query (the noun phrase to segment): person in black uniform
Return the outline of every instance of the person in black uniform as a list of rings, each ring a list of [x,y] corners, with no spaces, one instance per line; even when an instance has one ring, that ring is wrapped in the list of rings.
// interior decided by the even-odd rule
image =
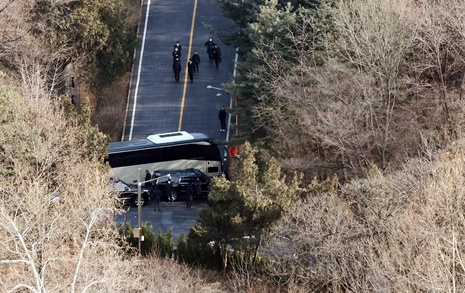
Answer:
[[[175,77],[176,82],[179,82],[181,69],[181,65],[179,59],[180,58],[176,58],[173,63],[173,70]]]
[[[178,49],[179,53],[180,51],[181,53],[182,47],[179,42],[180,41],[176,41],[175,45],[174,46],[173,50]]]
[[[197,51],[195,51],[191,59],[194,64],[194,72],[197,72],[198,74],[199,70],[200,56],[199,56]]]
[[[188,64],[187,62],[187,67],[188,73],[191,83],[193,83],[193,79],[195,68],[195,66],[192,60],[193,59],[189,59]]]
[[[180,49],[176,48],[175,48],[172,53],[173,58],[173,62],[177,59],[179,59],[180,61],[181,57],[181,53]]]
[[[146,169],[145,180],[143,181],[147,181],[151,180],[151,174],[148,169],[147,171]],[[151,182],[145,182],[144,184],[145,188],[150,188],[151,186]]]
[[[193,184],[193,190],[194,196],[196,199],[200,199],[202,194],[201,182],[199,178],[197,177]]]
[[[152,200],[153,198],[154,204],[154,211],[160,211],[160,204],[161,192],[157,185],[155,184],[153,184],[151,188]]]
[[[220,121],[221,127],[220,131],[224,132],[226,129],[226,122],[227,112],[225,111],[225,107],[226,106],[222,105],[219,112],[218,116]]]
[[[221,50],[215,43],[211,51],[212,53],[212,57],[215,62],[216,67],[218,70],[219,64],[220,62],[221,64]]]
[[[210,37],[208,41],[205,43],[205,47],[207,47],[207,53],[209,57],[210,63],[214,62],[213,61],[213,58],[211,50],[213,49],[214,45],[214,43],[212,37]]]
[[[187,208],[192,208],[193,198],[193,194],[194,192],[192,187],[192,183],[188,183],[190,184],[186,187],[187,202]]]

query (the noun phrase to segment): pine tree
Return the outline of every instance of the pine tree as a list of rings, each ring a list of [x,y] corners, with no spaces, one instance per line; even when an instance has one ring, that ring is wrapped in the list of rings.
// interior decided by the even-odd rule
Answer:
[[[248,256],[247,261],[254,265],[263,237],[268,233],[271,226],[280,220],[283,211],[297,200],[301,191],[299,187],[301,176],[296,174],[289,183],[282,173],[275,160],[271,160],[263,170],[259,168],[256,161],[256,150],[247,142],[241,150],[241,158],[239,163],[235,181],[229,181],[224,177],[212,179],[212,190],[209,196],[209,205],[200,213],[198,222],[194,226],[189,237],[195,237],[204,243],[213,241],[215,250],[220,251],[223,271],[229,266],[227,262],[230,249],[236,249],[245,248],[244,254]]]

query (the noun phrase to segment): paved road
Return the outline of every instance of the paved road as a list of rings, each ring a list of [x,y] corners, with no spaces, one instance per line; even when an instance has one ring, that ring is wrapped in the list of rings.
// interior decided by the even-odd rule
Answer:
[[[147,226],[153,225],[153,232],[158,233],[159,228],[164,234],[171,228],[173,231],[173,240],[176,246],[177,245],[177,241],[181,233],[188,234],[191,228],[195,223],[199,212],[205,205],[205,203],[200,203],[194,202],[193,208],[187,208],[185,202],[174,202],[170,204],[163,202],[160,205],[161,211],[153,211],[154,207],[152,203],[141,208],[141,223],[147,223]],[[130,222],[132,227],[138,227],[138,216],[137,218],[138,211],[137,207],[130,207],[128,211],[125,214],[116,216],[115,218],[118,223],[125,222]]]
[[[233,28],[232,24],[224,18],[216,0],[180,0],[175,2],[168,0],[145,0],[142,9],[142,18],[139,30],[139,44],[134,65],[124,135],[124,140],[139,138],[144,138],[150,134],[184,130],[190,132],[200,132],[208,135],[218,140],[225,140],[227,133],[219,131],[220,127],[218,116],[219,107],[223,104],[229,107],[231,99],[227,93],[217,96],[220,91],[206,88],[210,85],[221,89],[224,83],[231,81],[233,73],[235,56],[235,48],[226,47],[216,35],[212,35],[207,30],[205,25],[210,25],[215,28],[226,31]],[[222,52],[222,62],[217,70],[209,61],[204,44],[211,35],[218,44]],[[179,40],[182,46],[182,62],[181,83],[175,82],[172,70],[172,54],[174,43]],[[186,71],[187,60],[196,49],[201,57],[200,72],[194,76],[194,83],[190,84]],[[195,10],[195,21],[192,27],[194,15]]]
[[[226,93],[213,89],[207,89],[208,85],[221,89],[224,83],[231,81],[233,74],[235,55],[235,48],[227,48],[216,35],[211,35],[207,30],[205,25],[209,25],[221,31],[232,29],[232,24],[224,18],[216,0],[180,0],[176,1],[164,0],[144,0],[141,23],[139,27],[138,45],[133,70],[125,127],[123,136],[124,140],[143,138],[151,134],[183,130],[190,132],[201,132],[214,138],[218,141],[225,141],[229,132],[220,132],[220,123],[218,117],[218,112],[221,105],[230,106],[230,96]],[[195,205],[193,209],[188,209],[184,201],[170,205],[162,203],[162,212],[154,212],[152,204],[142,208],[142,221],[152,225],[155,232],[161,229],[163,233],[172,227],[175,244],[181,233],[188,234],[191,226],[196,222],[198,212],[204,205]],[[209,61],[204,44],[211,36],[222,50],[222,62],[217,70]],[[175,82],[172,70],[172,54],[174,43],[179,40],[182,46],[182,62],[181,83]],[[190,84],[186,71],[187,60],[196,49],[199,53],[201,60],[199,73],[194,76],[194,83]],[[115,217],[117,222],[130,221],[133,228],[138,224],[137,209],[133,207],[126,214]],[[194,27],[192,25],[195,12]]]

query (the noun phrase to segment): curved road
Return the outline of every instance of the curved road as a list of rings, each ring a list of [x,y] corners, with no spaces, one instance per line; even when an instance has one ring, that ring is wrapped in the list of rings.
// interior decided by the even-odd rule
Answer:
[[[221,105],[230,106],[230,98],[228,94],[213,88],[209,89],[208,85],[218,88],[223,88],[222,84],[231,81],[234,69],[235,49],[225,46],[216,35],[212,35],[206,29],[207,24],[220,31],[226,31],[234,28],[229,20],[225,19],[216,0],[180,0],[175,2],[168,0],[145,0],[141,12],[141,22],[139,28],[138,47],[136,52],[127,110],[127,115],[122,140],[144,138],[151,134],[184,130],[188,132],[201,132],[214,138],[218,141],[225,141],[229,132],[219,132],[220,126],[218,112]],[[204,44],[210,36],[220,48],[222,53],[222,62],[217,70],[214,63],[209,62]],[[173,47],[176,41],[180,41],[182,48],[181,65],[182,63],[181,81],[176,83],[172,70],[172,55]],[[188,60],[196,49],[201,57],[200,72],[194,75],[194,83],[191,84],[187,74],[186,66]]]

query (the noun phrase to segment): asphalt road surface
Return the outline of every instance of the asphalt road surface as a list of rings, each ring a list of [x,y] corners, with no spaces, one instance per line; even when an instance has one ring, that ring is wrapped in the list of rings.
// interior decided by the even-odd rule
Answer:
[[[138,32],[138,45],[135,57],[127,109],[123,140],[144,138],[152,134],[176,131],[200,132],[212,137],[218,142],[227,141],[229,133],[229,122],[227,132],[220,132],[219,110],[222,104],[230,108],[231,99],[229,94],[221,90],[224,84],[232,80],[236,55],[235,48],[225,46],[217,36],[208,32],[207,25],[219,31],[233,30],[232,23],[223,17],[217,0],[180,0],[176,1],[164,0],[144,0],[141,12],[141,21]],[[169,228],[173,229],[173,240],[176,244],[180,233],[188,234],[191,227],[196,221],[198,212],[205,204],[195,204],[193,209],[188,209],[185,202],[176,202],[171,205],[161,202],[161,212],[153,212],[153,204],[143,207],[141,221],[153,226],[155,234],[160,228],[164,234]],[[222,61],[218,69],[209,61],[204,44],[210,36],[221,47]],[[181,79],[179,83],[175,82],[172,66],[173,59],[171,54],[176,41],[180,41],[182,48],[181,65],[182,63]],[[187,74],[186,65],[194,51],[198,51],[201,59],[199,70],[194,76],[194,82],[191,84]],[[133,228],[138,226],[137,207],[132,207],[126,213],[115,218],[117,222],[130,221]]]
[[[170,204],[163,202],[160,203],[160,211],[154,211],[154,204],[152,203],[141,208],[141,222],[153,227],[153,231],[157,234],[160,229],[164,235],[171,228],[173,232],[173,241],[176,247],[180,234],[188,235],[191,227],[195,224],[199,211],[205,206],[205,202],[200,203],[194,201],[193,207],[188,209],[185,202],[174,202]],[[116,223],[130,222],[132,227],[138,227],[138,207],[127,207],[128,211],[124,214],[115,216]]]
[[[176,131],[201,132],[219,141],[225,141],[229,132],[220,132],[220,122],[218,118],[219,108],[223,105],[229,107],[231,103],[229,94],[216,88],[223,89],[223,84],[232,81],[235,58],[235,48],[228,47],[221,42],[218,36],[209,33],[206,26],[210,26],[219,31],[231,31],[233,27],[231,22],[223,17],[217,0],[180,0],[175,2],[168,0],[145,0],[142,9],[142,17],[139,29],[138,46],[134,64],[128,104],[126,121],[123,136],[124,140],[143,138],[151,134]],[[206,51],[205,43],[210,36],[220,48],[222,53],[222,61],[217,70],[214,63],[210,63]],[[181,63],[182,67],[180,83],[175,82],[172,66],[173,61],[172,52],[176,41],[180,42],[182,49]],[[199,70],[194,76],[194,81],[191,85],[186,68],[188,59],[192,56],[194,51],[198,51],[201,59]],[[215,88],[206,88],[210,85]]]

